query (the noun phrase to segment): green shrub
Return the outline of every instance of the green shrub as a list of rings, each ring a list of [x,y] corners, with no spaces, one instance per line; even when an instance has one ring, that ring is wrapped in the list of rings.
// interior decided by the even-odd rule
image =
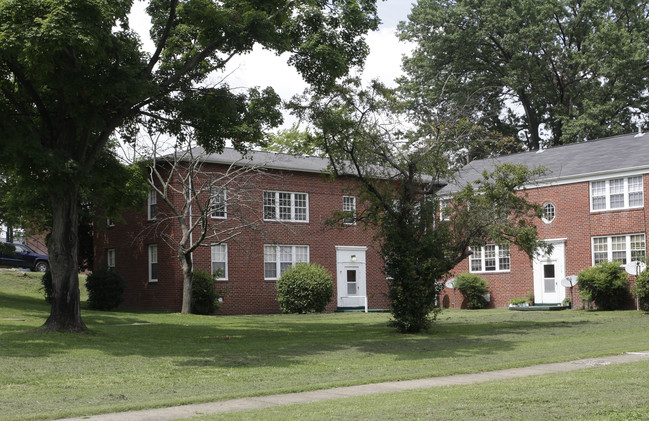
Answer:
[[[629,293],[628,284],[628,276],[621,266],[619,262],[602,262],[593,267],[583,270],[578,273],[578,282],[580,293],[583,298],[593,300],[600,310],[614,310],[620,307],[627,297]]]
[[[89,308],[99,310],[110,310],[116,308],[123,300],[123,295],[125,287],[125,281],[119,274],[112,270],[110,271],[103,269],[94,272],[87,276],[86,283],[86,288],[88,292],[88,304]]]
[[[462,273],[456,277],[455,289],[458,289],[467,300],[467,308],[472,309],[482,309],[487,307],[488,303],[484,296],[489,292],[486,280],[476,274],[470,273]]]
[[[52,296],[52,278],[51,273],[48,269],[41,277],[41,283],[42,285],[40,289],[44,296],[46,303],[51,304]]]
[[[634,294],[639,298],[641,308],[645,311],[649,311],[649,270],[645,270],[636,277],[636,283],[634,289]]]
[[[520,297],[518,298],[510,299],[509,304],[515,305],[524,304],[529,302],[528,298],[522,297]]]
[[[279,304],[283,313],[298,313],[323,312],[327,304],[332,300],[333,294],[333,281],[332,277],[325,268],[318,264],[302,263],[297,263],[295,267],[285,272],[276,283]]]
[[[218,294],[215,288],[215,282],[219,275],[210,275],[207,271],[197,270],[193,272],[192,290],[191,311],[194,314],[208,315],[212,314],[220,307],[220,303],[218,301]]]

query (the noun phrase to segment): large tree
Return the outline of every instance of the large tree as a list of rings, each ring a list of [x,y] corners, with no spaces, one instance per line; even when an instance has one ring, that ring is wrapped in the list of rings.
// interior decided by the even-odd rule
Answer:
[[[209,84],[208,76],[223,69],[234,56],[249,53],[256,43],[277,53],[291,52],[289,61],[316,90],[322,92],[353,66],[361,64],[367,52],[362,36],[377,25],[375,0],[149,0],[147,10],[151,18],[151,36],[156,50],[150,54],[144,51],[140,40],[129,25],[129,16],[134,0],[3,0],[0,4],[0,130],[0,160],[38,192],[52,214],[51,235],[48,244],[53,280],[52,310],[43,328],[47,331],[82,331],[86,329],[80,314],[77,259],[79,194],[87,180],[93,178],[102,154],[118,129],[125,138],[134,137],[140,117],[154,118],[158,132],[175,136],[180,142],[194,139],[211,151],[219,151],[227,138],[239,149],[264,139],[264,130],[279,123],[275,113],[279,101],[272,89],[233,92],[227,84]]]
[[[531,257],[539,249],[547,249],[545,243],[538,238],[534,220],[539,214],[539,206],[528,202],[519,189],[542,173],[542,169],[531,169],[515,165],[499,166],[477,183],[467,186],[454,196],[440,197],[437,192],[451,175],[455,156],[471,142],[475,131],[483,132],[457,115],[451,120],[439,115],[436,124],[405,131],[409,126],[402,118],[403,105],[393,91],[376,84],[367,89],[353,88],[348,84],[329,96],[314,96],[308,106],[295,108],[313,123],[312,142],[327,154],[333,175],[355,177],[361,184],[360,198],[365,204],[363,213],[357,216],[359,221],[370,224],[376,228],[389,288],[388,294],[395,325],[400,332],[417,332],[430,326],[441,281],[455,266],[469,255],[471,247],[495,241],[516,245]],[[440,203],[449,204],[440,220]],[[349,215],[339,214],[341,220]]]
[[[400,25],[400,38],[416,43],[412,54],[403,61],[406,74],[400,85],[409,95],[413,109],[424,119],[434,109],[466,107],[474,121],[509,136],[519,135],[527,148],[536,149],[544,145],[551,146],[635,131],[636,120],[649,111],[649,2],[633,0],[417,0],[407,21]]]

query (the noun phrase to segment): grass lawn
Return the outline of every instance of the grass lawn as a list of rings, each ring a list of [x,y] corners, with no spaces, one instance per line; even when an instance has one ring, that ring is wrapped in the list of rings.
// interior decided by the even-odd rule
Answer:
[[[560,374],[552,374],[531,378],[515,379],[464,386],[453,386],[335,400],[310,404],[304,404],[194,418],[198,421],[213,420],[217,419],[221,421],[254,420],[274,421],[295,420],[307,421],[340,419],[361,420],[487,420],[608,420],[649,420],[649,403],[646,392],[649,388],[649,360],[613,366],[601,367]]]
[[[92,333],[85,335],[35,333],[48,317],[49,309],[39,292],[39,275],[1,270],[0,277],[0,420],[52,418],[268,394],[318,389],[346,385],[474,372],[591,357],[634,351],[649,350],[649,315],[636,311],[614,312],[565,311],[561,312],[513,312],[505,310],[464,311],[444,311],[430,333],[416,335],[400,335],[386,325],[390,315],[357,313],[310,315],[229,316],[215,317],[146,312],[98,312],[84,309],[83,318]],[[416,414],[423,401],[434,410],[427,396],[438,391],[404,393],[404,411]],[[365,408],[379,408],[380,397],[369,397]],[[636,365],[646,379],[649,369],[646,365]],[[568,375],[579,385],[581,372]],[[526,389],[512,382],[502,382],[511,385],[511,390]],[[334,408],[337,404],[322,403],[322,408]],[[402,413],[391,419],[409,418]],[[361,412],[359,418],[373,418]],[[457,399],[449,395],[449,405]],[[482,389],[477,385],[469,394]],[[606,367],[612,374],[617,368]]]

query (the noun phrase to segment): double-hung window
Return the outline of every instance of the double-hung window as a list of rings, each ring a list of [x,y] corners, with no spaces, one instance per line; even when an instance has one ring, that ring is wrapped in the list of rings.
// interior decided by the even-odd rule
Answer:
[[[265,220],[276,220],[292,222],[308,222],[308,193],[283,192],[277,191],[263,191],[263,215]]]
[[[228,280],[228,257],[227,244],[219,244],[217,245],[211,245],[211,273],[218,275],[217,280]]]
[[[264,245],[264,278],[267,280],[277,280],[284,272],[293,267],[296,263],[309,261],[309,246],[284,245]]]
[[[158,282],[158,248],[156,244],[152,244],[148,246],[148,252],[149,274],[149,282]]]
[[[348,225],[352,225],[356,223],[356,197],[352,196],[343,196],[343,204],[342,209],[345,214],[343,221],[343,223]]]
[[[147,204],[148,216],[148,220],[155,220],[157,217],[157,194],[155,190],[151,189],[149,193]]]
[[[645,234],[634,234],[630,235],[624,235],[600,237],[592,237],[592,257],[593,265],[603,262],[610,261],[616,261],[622,264],[626,264],[629,262],[639,260],[643,261],[646,256]]]
[[[643,180],[642,176],[629,177],[607,180],[591,182],[590,187],[591,211],[599,211],[642,207],[644,202],[643,191]]]
[[[509,271],[511,266],[510,255],[510,248],[508,244],[490,244],[482,247],[471,247],[470,250],[472,254],[469,257],[469,264],[470,272],[486,272]]]
[[[439,202],[439,215],[440,221],[449,221],[450,219],[450,210],[449,206],[450,202],[450,199],[441,199]]]
[[[212,186],[210,192],[210,214],[212,218],[223,219],[227,219],[226,189],[222,187]]]
[[[107,252],[107,271],[111,271],[115,270],[115,249],[108,249]]]

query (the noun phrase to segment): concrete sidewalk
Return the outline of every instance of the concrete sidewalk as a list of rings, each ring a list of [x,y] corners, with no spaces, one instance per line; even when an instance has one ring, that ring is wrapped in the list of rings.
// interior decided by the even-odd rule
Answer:
[[[68,421],[150,421],[171,420],[189,417],[279,406],[377,394],[452,385],[460,385],[562,372],[572,371],[590,367],[603,366],[649,359],[649,351],[644,351],[606,357],[587,359],[486,372],[411,380],[379,383],[287,394],[271,395],[181,406],[106,414],[76,418],[64,419]]]

